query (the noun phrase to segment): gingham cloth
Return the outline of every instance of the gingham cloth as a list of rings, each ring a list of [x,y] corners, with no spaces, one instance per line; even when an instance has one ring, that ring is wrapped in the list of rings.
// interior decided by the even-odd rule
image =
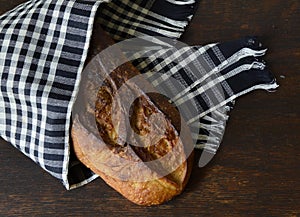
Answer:
[[[98,18],[104,28],[116,41],[136,36],[149,35],[176,38],[180,37],[191,18],[197,2],[193,0],[131,0],[119,1],[113,0],[107,3],[103,1],[77,0],[34,0],[25,3],[6,13],[0,17],[0,73],[1,79],[0,102],[0,135],[34,161],[42,168],[61,181],[67,189],[76,188],[98,177],[76,160],[70,145],[70,136],[71,110],[78,90],[81,74],[87,56],[94,20]],[[196,106],[188,109],[195,109],[198,115],[190,117],[188,111],[185,118],[195,130],[193,135],[198,148],[204,148],[215,152],[221,141],[228,117],[227,113],[232,101],[237,97],[255,89],[273,89],[277,86],[274,78],[257,57],[264,55],[265,51],[260,45],[256,38],[246,38],[234,42],[213,44],[204,46],[184,47],[174,52],[169,49],[164,49],[147,57],[133,62],[148,78],[151,83],[158,88],[173,88],[172,84],[168,84],[168,77],[172,76],[180,81],[182,92],[174,96],[173,102],[178,105],[188,105],[192,99],[196,102]],[[224,99],[213,107],[208,106],[207,95],[216,85],[220,86],[225,94]],[[191,74],[189,68],[193,68],[199,72],[205,69],[206,77],[201,73]],[[96,11],[99,6],[99,15],[95,18]]]
[[[265,54],[266,50],[256,37],[246,37],[242,39],[225,43],[210,44],[203,46],[197,46],[178,48],[161,49],[157,52],[147,55],[148,57],[133,62],[157,90],[169,97],[171,102],[182,110],[181,114],[191,129],[193,138],[195,140],[196,148],[204,148],[208,151],[215,153],[219,146],[223,136],[228,117],[227,113],[233,106],[233,102],[236,98],[253,90],[258,89],[274,90],[277,86],[276,81],[261,58]]]

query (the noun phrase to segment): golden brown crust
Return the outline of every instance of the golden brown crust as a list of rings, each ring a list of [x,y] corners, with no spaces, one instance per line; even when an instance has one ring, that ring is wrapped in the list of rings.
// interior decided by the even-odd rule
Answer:
[[[75,152],[79,160],[89,167],[93,171],[99,175],[105,182],[128,199],[136,204],[149,206],[150,205],[155,205],[160,204],[167,201],[171,199],[182,192],[184,185],[184,180],[189,174],[185,173],[182,177],[184,178],[183,182],[179,184],[174,182],[166,177],[162,177],[154,180],[144,182],[126,181],[107,175],[107,173],[103,172],[103,167],[107,162],[109,165],[113,164],[117,165],[117,162],[108,162],[111,161],[107,157],[107,152],[102,150],[101,145],[97,144],[85,143],[90,136],[86,130],[80,127],[80,123],[74,123],[72,134]],[[135,174],[145,175],[154,171],[146,171],[145,173],[146,167],[141,166],[138,171],[134,171]]]
[[[158,97],[154,102],[136,86],[130,83],[126,84],[133,94],[141,96],[134,102],[131,110],[127,112],[120,109],[112,112],[112,106],[113,100],[117,103],[117,107],[121,109],[120,102],[120,98],[116,97],[116,90],[123,84],[132,77],[139,74],[138,70],[127,62],[112,72],[111,77],[99,90],[95,104],[95,109],[89,108],[90,112],[95,113],[95,117],[100,137],[89,132],[89,131],[82,122],[82,117],[75,117],[73,122],[72,133],[73,146],[75,153],[79,160],[97,174],[109,185],[128,199],[133,202],[140,205],[155,205],[160,204],[171,199],[182,192],[189,178],[191,171],[193,158],[193,154],[187,156],[185,152],[185,148],[176,130],[180,128],[180,124],[178,112],[165,98]],[[97,40],[95,48],[90,53],[98,52],[106,47],[103,43],[109,44],[113,43],[105,36],[103,40]],[[124,123],[124,117],[130,116],[130,123],[134,133],[130,133],[127,126]],[[98,26],[94,32],[94,40],[97,35],[106,35]],[[130,140],[128,144],[122,142],[129,134]],[[154,115],[158,119],[150,120]],[[168,116],[166,117],[163,112],[167,112]],[[121,100],[126,101],[126,96]],[[160,129],[161,124],[165,127]],[[88,83],[86,89],[90,88]],[[184,141],[188,143],[192,141]]]
[[[139,138],[138,142],[143,146],[135,146],[129,145],[123,146],[117,143],[117,138],[120,134],[128,132],[118,130],[112,128],[111,107],[112,102],[109,88],[102,88],[98,94],[95,112],[100,134],[103,140],[99,139],[94,135],[89,133],[80,123],[80,118],[75,118],[73,124],[72,135],[74,150],[79,160],[96,173],[108,184],[128,199],[137,204],[142,205],[153,205],[160,204],[171,199],[182,192],[188,179],[191,166],[190,161],[187,163],[183,145],[178,136],[175,129],[167,119],[161,113],[160,116],[166,123],[166,132],[162,139],[159,139],[157,143],[151,144],[153,140],[149,140],[145,137]],[[145,118],[145,113],[152,111],[152,115],[159,110],[151,103],[149,98],[143,97],[133,106],[132,119],[133,127],[137,133],[144,130],[144,126],[149,124]],[[172,153],[166,160],[158,161],[158,164],[146,165],[145,162],[150,162],[161,159],[170,153]],[[177,168],[171,167],[178,164]]]

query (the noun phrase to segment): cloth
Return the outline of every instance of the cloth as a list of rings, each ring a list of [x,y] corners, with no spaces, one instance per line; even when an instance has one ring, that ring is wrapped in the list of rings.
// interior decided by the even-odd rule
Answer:
[[[190,0],[127,0],[123,1],[61,0],[31,0],[0,16],[0,73],[1,79],[0,102],[0,136],[29,157],[41,167],[62,182],[67,189],[78,187],[98,177],[77,160],[70,145],[70,133],[72,108],[78,91],[84,65],[86,59],[95,18],[99,20],[103,28],[115,39],[120,41],[131,37],[148,35],[157,36],[162,36],[174,39],[179,38],[191,19],[198,1]],[[184,47],[173,52],[169,49],[164,49],[145,58],[140,58],[133,62],[140,71],[147,76],[150,82],[158,88],[174,88],[167,78],[171,76],[179,80],[182,91],[173,97],[174,104],[188,105],[191,100],[195,101],[197,106],[187,108],[196,110],[197,116],[188,116],[195,112],[186,112],[187,123],[194,128],[193,138],[197,141],[195,147],[202,148],[215,152],[220,144],[224,133],[229,109],[233,104],[234,99],[250,91],[258,88],[271,90],[277,87],[275,79],[258,57],[262,56],[266,53],[256,38],[248,37],[237,41],[200,46]],[[220,102],[213,107],[209,106],[207,95],[216,85],[220,86],[225,94]],[[190,67],[200,73],[202,69],[209,74],[198,73],[191,74]]]
[[[209,44],[205,46],[195,46],[172,49],[164,49],[151,55],[142,61],[134,61],[138,69],[146,75],[148,81],[152,83],[155,87],[163,93],[167,93],[173,103],[178,107],[183,107],[181,114],[192,130],[196,148],[204,148],[210,152],[215,153],[220,144],[224,133],[229,110],[233,107],[233,102],[236,98],[253,90],[258,89],[265,89],[270,90],[275,89],[277,85],[272,75],[261,58],[266,51],[256,37],[246,37],[242,39],[225,43]],[[177,82],[173,84],[170,78],[174,78]]]

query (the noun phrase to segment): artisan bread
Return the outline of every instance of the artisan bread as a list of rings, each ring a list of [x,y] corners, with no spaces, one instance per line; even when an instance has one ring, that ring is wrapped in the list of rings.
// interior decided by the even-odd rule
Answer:
[[[152,95],[151,98],[142,91],[136,84],[129,81],[134,76],[139,75],[138,71],[131,63],[127,62],[113,71],[110,76],[98,90],[98,92],[91,94],[96,94],[96,100],[94,105],[83,105],[90,107],[85,109],[94,115],[99,137],[90,131],[84,123],[84,114],[75,116],[73,122],[71,135],[72,135],[74,152],[79,160],[94,172],[100,176],[105,182],[129,200],[139,205],[156,205],[167,201],[180,194],[184,189],[189,178],[193,161],[192,156],[186,148],[184,143],[191,143],[191,140],[183,141],[179,136],[179,129],[188,129],[182,125],[178,111],[170,104],[166,98],[158,95]],[[92,42],[93,47],[90,51],[90,56],[98,53],[113,42],[104,32],[99,25],[95,25]],[[122,95],[116,94],[119,88],[125,85],[131,94],[138,96],[132,104],[129,111],[122,110],[122,103],[127,100],[126,94]],[[83,85],[87,92],[94,87],[92,83],[87,83]],[[131,126],[125,124],[127,117]]]

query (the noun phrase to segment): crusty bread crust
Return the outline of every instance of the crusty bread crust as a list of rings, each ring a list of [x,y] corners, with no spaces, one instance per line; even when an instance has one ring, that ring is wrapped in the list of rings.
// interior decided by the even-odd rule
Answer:
[[[94,110],[89,107],[89,112],[94,112],[100,137],[90,132],[82,122],[82,117],[78,116],[73,119],[72,130],[71,132],[75,154],[80,161],[97,174],[109,185],[129,200],[139,205],[155,205],[160,204],[169,200],[183,191],[187,183],[191,172],[193,159],[193,154],[186,153],[185,147],[178,134],[176,129],[182,128],[179,123],[177,110],[164,98],[159,98],[153,101],[138,88],[133,84],[129,84],[131,90],[135,91],[143,95],[135,103],[130,114],[119,111],[112,114],[112,100],[116,91],[113,87],[119,87],[129,79],[139,74],[138,70],[129,63],[125,63],[111,74],[111,80],[107,81],[103,87],[98,92]],[[128,132],[122,123],[123,116],[131,116],[131,126],[136,133],[141,135],[147,133],[151,130],[149,117],[154,114],[159,115],[160,120],[166,125],[166,132],[162,138],[154,142],[146,136],[133,142],[140,144],[138,146],[127,144],[120,144],[119,138],[123,136]],[[90,54],[96,53],[105,48],[105,44],[110,45],[112,42],[97,24],[93,34],[92,42],[96,46],[90,50]],[[159,160],[158,164],[148,164],[148,162]],[[86,83],[86,89],[91,88],[90,84]],[[112,115],[116,117],[112,125]],[[169,156],[166,160],[161,161],[165,156]],[[103,40],[96,40],[97,36]],[[192,143],[188,140],[183,143]]]
[[[166,177],[162,177],[154,180],[144,182],[124,181],[118,178],[112,177],[111,172],[102,172],[110,168],[113,168],[121,162],[111,162],[112,158],[108,157],[113,153],[108,153],[108,150],[104,147],[107,144],[94,143],[90,143],[94,139],[89,139],[91,136],[85,128],[81,126],[79,122],[75,121],[73,125],[72,134],[74,150],[78,159],[98,175],[109,185],[129,200],[139,205],[146,205],[144,206],[157,205],[166,202],[182,192],[186,184],[190,174],[192,163],[192,157],[189,157],[188,161],[183,163],[177,171],[181,174],[181,182],[177,183],[171,180]],[[152,176],[155,172],[148,169],[144,166],[140,166],[136,171],[130,172],[129,176],[135,175]]]

